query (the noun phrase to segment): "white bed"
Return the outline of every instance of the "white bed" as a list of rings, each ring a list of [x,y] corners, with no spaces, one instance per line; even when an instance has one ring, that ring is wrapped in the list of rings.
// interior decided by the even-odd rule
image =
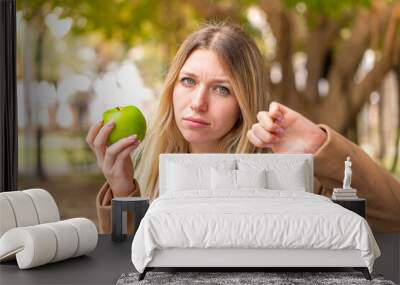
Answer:
[[[366,219],[334,203],[330,199],[313,193],[313,155],[300,154],[161,154],[160,159],[160,197],[152,202],[135,235],[132,245],[132,262],[143,278],[147,271],[157,267],[253,267],[354,267],[362,270],[366,278],[370,278],[374,261],[381,254]]]

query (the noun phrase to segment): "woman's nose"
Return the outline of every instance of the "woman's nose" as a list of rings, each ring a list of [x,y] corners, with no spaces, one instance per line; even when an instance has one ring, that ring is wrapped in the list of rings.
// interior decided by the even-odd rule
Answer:
[[[191,105],[192,109],[193,109],[197,111],[201,111],[203,112],[207,110],[208,100],[208,94],[207,87],[205,86],[199,86],[193,95]]]

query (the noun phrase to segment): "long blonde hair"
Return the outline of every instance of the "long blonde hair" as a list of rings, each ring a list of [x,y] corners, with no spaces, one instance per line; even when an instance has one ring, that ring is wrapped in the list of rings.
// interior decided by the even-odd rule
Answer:
[[[180,132],[174,119],[173,103],[172,98],[174,87],[180,71],[185,62],[192,52],[197,49],[206,49],[214,51],[220,58],[228,75],[231,79],[233,89],[241,111],[240,117],[230,131],[222,137],[219,143],[218,152],[227,153],[245,153],[270,152],[269,149],[258,149],[246,137],[247,132],[257,120],[256,116],[259,111],[268,110],[269,96],[267,90],[267,83],[264,59],[254,41],[237,25],[225,23],[207,24],[188,36],[181,45],[170,66],[159,101],[158,110],[147,133],[145,138],[133,154],[135,166],[135,171],[134,175],[140,186],[141,195],[153,199],[158,196],[159,157],[160,153],[189,153],[189,145]]]

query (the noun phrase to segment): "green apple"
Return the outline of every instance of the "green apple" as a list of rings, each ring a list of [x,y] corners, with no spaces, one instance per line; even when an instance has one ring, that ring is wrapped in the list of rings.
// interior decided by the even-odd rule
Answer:
[[[145,118],[139,108],[135,106],[123,106],[119,107],[116,107],[108,110],[103,113],[103,123],[105,124],[113,118],[114,126],[112,131],[108,138],[108,144],[110,145],[114,143],[122,138],[127,137],[131,135],[136,134],[138,139],[142,141],[146,133],[146,122]]]

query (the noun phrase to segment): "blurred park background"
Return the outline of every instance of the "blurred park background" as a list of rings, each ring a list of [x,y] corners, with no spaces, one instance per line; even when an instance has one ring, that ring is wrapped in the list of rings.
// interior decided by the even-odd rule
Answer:
[[[85,216],[96,222],[95,195],[105,180],[85,139],[90,126],[101,119],[102,112],[111,107],[134,104],[141,108],[148,122],[152,119],[168,65],[184,38],[203,22],[223,20],[240,23],[255,40],[264,55],[268,68],[268,76],[270,83],[269,90],[271,98],[295,109],[315,122],[329,125],[363,148],[370,156],[400,179],[399,147],[400,137],[400,1],[378,0],[302,0],[240,0],[236,1],[220,0],[67,0],[17,0],[17,49],[19,174],[18,189],[41,187],[51,192],[59,205],[62,218]]]

